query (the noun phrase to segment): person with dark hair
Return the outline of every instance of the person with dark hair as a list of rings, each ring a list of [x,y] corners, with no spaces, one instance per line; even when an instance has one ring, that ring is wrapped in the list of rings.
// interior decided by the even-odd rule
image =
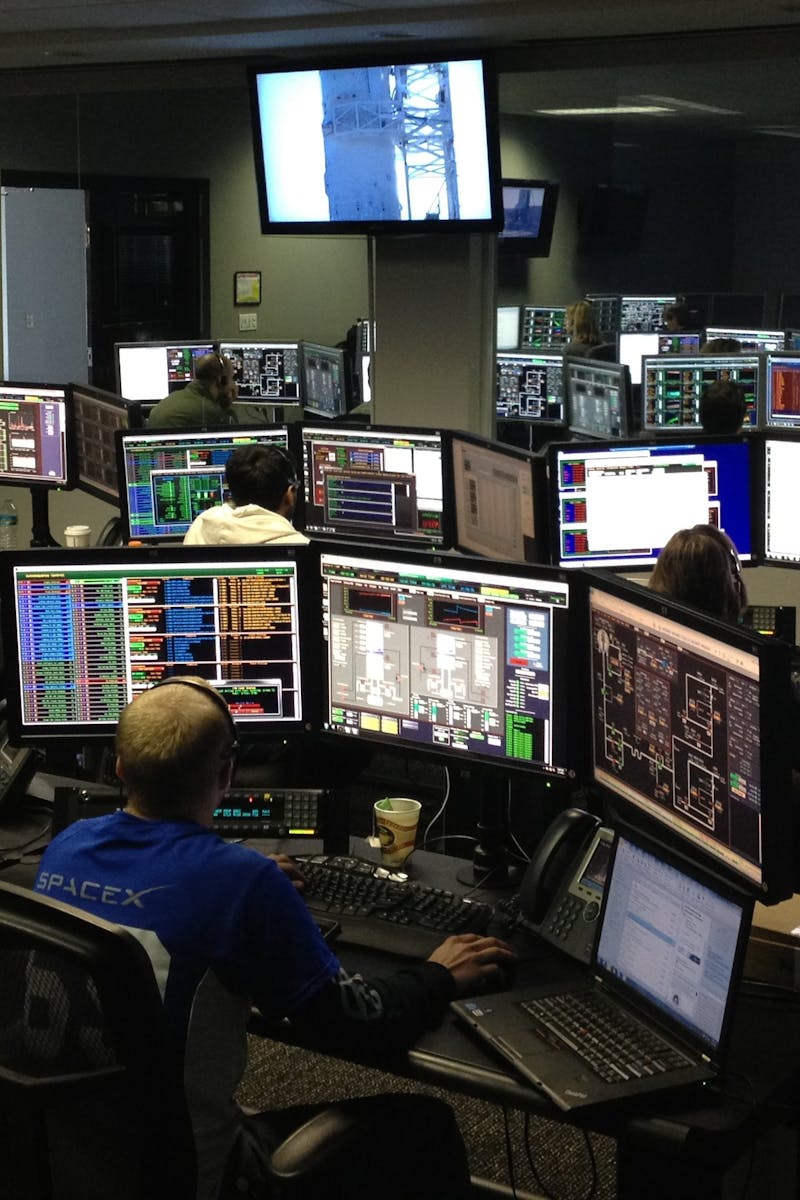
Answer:
[[[291,521],[295,508],[299,483],[295,466],[289,454],[278,446],[259,443],[244,444],[234,450],[227,461],[225,471],[230,501],[201,512],[192,523],[184,537],[185,545],[233,545],[278,543],[306,544],[309,540],[294,528]]]
[[[210,353],[198,357],[193,364],[193,380],[185,387],[172,392],[155,406],[151,412],[147,424],[148,428],[211,427],[238,424],[238,418],[233,402],[236,393],[231,364],[218,353]]]
[[[602,338],[597,326],[594,308],[590,301],[580,300],[567,307],[565,322],[566,330],[569,340],[563,348],[563,356],[576,357],[592,357],[593,350],[602,343]]]
[[[667,332],[674,333],[685,332],[691,330],[691,310],[685,303],[676,303],[669,306],[664,309],[664,327]]]
[[[689,529],[681,529],[672,535],[660,553],[649,582],[650,589],[702,610],[725,621],[737,623],[748,602],[737,550],[730,538],[714,526],[699,524]]]
[[[73,823],[54,839],[44,852],[34,890],[131,929],[147,951],[160,984],[167,1021],[182,1062],[187,1102],[194,1130],[198,1167],[197,1200],[272,1197],[267,1167],[270,1150],[320,1109],[309,1105],[246,1114],[233,1099],[247,1058],[246,1027],[253,1005],[268,1020],[311,1048],[390,1066],[444,1017],[453,998],[496,990],[517,956],[504,941],[469,933],[447,937],[426,961],[409,962],[378,980],[345,971],[302,900],[302,879],[291,859],[224,841],[212,828],[213,814],[231,787],[238,733],[223,697],[200,676],[172,676],[136,696],[120,715],[116,741],[116,772],[126,791],[125,807],[109,815]],[[327,1196],[368,1196],[376,1187],[387,1200],[467,1200],[470,1184],[464,1145],[449,1106],[431,1096],[386,1094],[337,1103],[339,1125],[346,1121],[353,1135],[344,1145],[331,1143],[325,1165]],[[402,1168],[386,1171],[387,1130],[402,1151]]]
[[[747,412],[747,406],[745,389],[740,383],[729,378],[720,378],[708,385],[701,395],[699,406],[700,421],[704,432],[722,435],[736,433],[742,428]]]
[[[742,343],[737,339],[729,337],[719,337],[710,339],[704,343],[700,349],[699,353],[704,356],[722,355],[742,352]]]

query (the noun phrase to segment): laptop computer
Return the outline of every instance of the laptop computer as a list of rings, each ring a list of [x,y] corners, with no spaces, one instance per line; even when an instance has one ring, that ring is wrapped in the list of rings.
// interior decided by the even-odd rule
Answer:
[[[493,995],[454,1001],[451,1008],[466,1024],[565,1111],[711,1079],[720,1070],[752,918],[753,899],[669,851],[628,831],[617,835],[592,964],[568,982],[526,986]],[[575,1004],[606,1009],[611,1034],[595,1033],[593,1017],[582,1008],[574,1025],[567,1010]],[[629,1044],[631,1035],[644,1046],[634,1051]]]

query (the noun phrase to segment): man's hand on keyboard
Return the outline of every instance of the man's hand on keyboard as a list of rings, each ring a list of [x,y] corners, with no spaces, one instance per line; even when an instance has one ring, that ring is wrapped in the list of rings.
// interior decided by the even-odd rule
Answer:
[[[436,962],[449,969],[455,980],[460,997],[478,992],[499,989],[510,984],[518,958],[512,947],[502,940],[473,933],[450,935],[429,957],[429,961]]]
[[[293,859],[287,855],[282,853],[272,853],[267,856],[275,861],[278,866],[288,877],[296,889],[302,892],[305,886],[305,882],[301,873]]]

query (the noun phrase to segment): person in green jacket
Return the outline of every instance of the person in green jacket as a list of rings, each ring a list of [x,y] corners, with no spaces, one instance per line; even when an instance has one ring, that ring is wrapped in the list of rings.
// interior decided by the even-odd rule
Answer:
[[[216,352],[199,356],[194,363],[194,378],[186,387],[172,392],[154,407],[147,422],[148,428],[210,427],[238,424],[238,416],[233,403],[236,391],[232,381],[232,369],[230,363]]]

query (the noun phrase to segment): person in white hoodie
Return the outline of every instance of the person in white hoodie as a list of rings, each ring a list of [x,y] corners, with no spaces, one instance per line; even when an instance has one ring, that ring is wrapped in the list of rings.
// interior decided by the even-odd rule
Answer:
[[[235,545],[276,543],[307,544],[309,539],[292,527],[291,519],[295,508],[299,483],[295,466],[287,452],[278,446],[255,443],[242,446],[233,451],[226,465],[226,480],[231,500],[200,513],[192,523],[184,537],[184,545]]]

